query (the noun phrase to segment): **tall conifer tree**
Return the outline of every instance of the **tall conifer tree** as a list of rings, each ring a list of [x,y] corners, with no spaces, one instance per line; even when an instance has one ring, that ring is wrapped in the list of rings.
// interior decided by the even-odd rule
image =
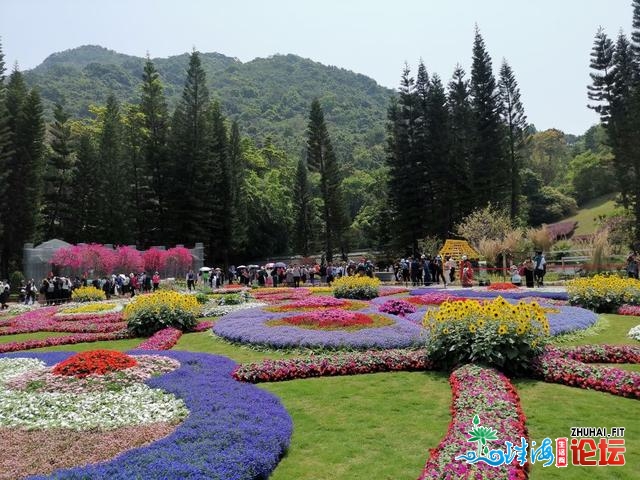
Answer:
[[[341,190],[340,173],[337,161],[325,123],[323,110],[318,99],[314,99],[311,105],[307,130],[307,163],[310,168],[320,173],[320,188],[323,205],[322,215],[325,253],[327,261],[332,261],[334,247],[342,247],[342,236],[345,225],[345,206]]]
[[[11,140],[11,132],[9,124],[9,112],[6,105],[7,93],[7,88],[5,84],[5,69],[4,56],[1,43],[0,46],[0,238],[4,240],[4,226],[6,222],[10,221],[10,200],[7,195],[9,168],[11,157],[13,153],[13,148]],[[0,256],[4,250],[4,241],[0,240]],[[0,273],[6,277],[7,272],[3,269]],[[5,264],[4,260],[0,259],[0,267]]]
[[[54,111],[54,120],[49,129],[50,135],[50,152],[48,156],[44,179],[45,183],[44,188],[43,228],[44,239],[48,239],[64,237],[67,228],[65,224],[69,218],[69,207],[73,200],[71,196],[71,185],[73,178],[74,155],[72,147],[71,130],[69,122],[69,115],[60,104],[56,104]]]
[[[294,216],[293,245],[295,253],[299,253],[306,257],[310,254],[313,243],[313,232],[312,228],[313,222],[313,210],[312,197],[309,184],[307,172],[307,166],[304,158],[300,158],[297,165],[295,181],[293,189],[293,209]]]
[[[490,56],[486,50],[484,41],[477,27],[476,28],[473,49],[473,57],[470,86],[471,100],[474,122],[474,138],[471,161],[471,169],[474,198],[477,207],[485,205],[489,202],[499,205],[506,205],[510,186],[509,167],[505,160],[503,136],[500,116],[499,95],[494,75],[492,69],[492,62]]]
[[[525,111],[520,99],[520,91],[514,74],[506,59],[503,59],[500,74],[499,88],[503,121],[507,129],[507,150],[510,180],[510,217],[513,222],[518,215],[518,211],[520,188],[520,176],[522,149],[524,147],[525,135],[527,125]]]
[[[99,229],[101,219],[99,192],[102,187],[101,179],[96,174],[96,166],[99,160],[96,146],[89,131],[82,131],[79,136],[75,145],[76,155],[71,185],[72,201],[69,206],[70,215],[63,236],[65,240],[71,243],[88,242],[103,242]]]
[[[231,127],[229,139],[229,160],[232,210],[232,250],[236,254],[245,250],[247,245],[248,220],[247,203],[246,166],[244,154],[242,150],[240,130],[237,121],[233,121]]]

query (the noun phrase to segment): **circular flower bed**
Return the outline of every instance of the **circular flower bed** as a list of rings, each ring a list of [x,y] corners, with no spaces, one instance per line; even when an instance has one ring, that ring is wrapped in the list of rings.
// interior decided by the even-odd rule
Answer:
[[[137,365],[136,360],[132,357],[119,351],[99,350],[92,350],[94,351],[82,352],[72,356],[66,360],[57,364],[53,369],[53,373],[57,375],[68,376],[74,376],[78,378],[82,378],[93,374],[102,375],[106,373],[126,369]]]
[[[212,329],[214,333],[232,342],[265,346],[271,348],[349,349],[381,349],[414,347],[424,343],[423,330],[419,325],[405,319],[385,314],[376,314],[391,322],[386,326],[379,326],[371,312],[361,312],[374,319],[370,328],[362,328],[352,331],[343,329],[333,330],[310,329],[286,324],[287,317],[294,317],[298,314],[269,312],[262,309],[251,309],[232,313],[218,320]],[[322,316],[327,310],[317,313]]]
[[[254,386],[236,381],[230,376],[236,365],[231,359],[219,356],[186,352],[163,352],[162,355],[179,361],[181,366],[175,371],[148,379],[146,383],[149,387],[161,389],[183,400],[190,413],[171,435],[153,443],[128,451],[109,461],[56,471],[52,476],[57,479],[86,478],[102,479],[125,478],[165,479],[170,478],[267,478],[274,469],[288,446],[292,431],[292,421],[279,400],[273,395]],[[69,352],[52,352],[41,354],[19,354],[20,356],[40,359],[51,365],[68,358]],[[139,411],[146,411],[141,403]]]
[[[285,317],[267,322],[268,326],[289,325],[304,328],[326,330],[340,330],[344,329],[353,330],[358,330],[364,328],[378,327],[390,325],[394,323],[391,318],[380,315],[371,315],[355,312],[350,312],[338,309],[328,309],[326,310],[312,312],[300,315]]]
[[[334,309],[338,308],[348,310],[359,310],[367,307],[367,303],[358,301],[342,299],[326,296],[313,296],[280,305],[273,306],[265,308],[265,310],[272,312],[305,311],[321,309]]]

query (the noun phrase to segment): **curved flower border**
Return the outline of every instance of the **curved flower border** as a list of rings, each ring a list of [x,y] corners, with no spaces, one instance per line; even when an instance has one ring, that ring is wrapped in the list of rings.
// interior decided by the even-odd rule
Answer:
[[[363,313],[377,313],[393,319],[395,323],[389,326],[348,331],[333,330],[329,331],[305,329],[292,326],[267,326],[265,322],[300,314],[295,312],[279,313],[266,312],[261,309],[252,309],[232,313],[218,320],[213,327],[213,333],[233,342],[258,345],[274,348],[281,348],[362,349],[380,349],[403,348],[418,346],[424,343],[424,333],[421,327],[410,321],[394,316],[373,312],[364,311]]]
[[[527,438],[526,419],[521,407],[519,397],[516,390],[507,377],[493,369],[469,364],[455,370],[450,377],[453,396],[451,408],[452,418],[446,435],[437,448],[431,451],[431,456],[427,461],[419,480],[447,478],[527,479],[526,463],[523,467],[516,463],[495,467],[480,462],[473,467],[454,458],[473,449],[473,444],[469,442],[465,432],[469,431],[473,426],[472,419],[477,414],[483,423],[496,429],[501,443],[508,441],[515,445],[521,443],[521,437]]]
[[[409,295],[424,295],[430,293],[437,293],[459,297],[474,298],[493,298],[499,295],[506,299],[519,299],[533,296],[550,299],[561,300],[568,300],[568,296],[566,292],[544,292],[533,289],[528,289],[515,292],[511,291],[498,291],[494,292],[486,290],[460,289],[462,290],[450,289],[417,288],[411,291]]]
[[[175,371],[146,381],[148,385],[172,393],[183,400],[191,414],[171,435],[147,446],[127,451],[111,461],[57,471],[50,476],[30,477],[36,479],[70,479],[74,478],[115,479],[142,478],[153,480],[172,478],[221,478],[228,479],[267,478],[277,465],[289,444],[293,427],[291,419],[277,397],[252,385],[237,382],[230,376],[236,364],[228,358],[214,355],[172,351],[160,353],[181,362],[181,367]],[[73,352],[50,352],[13,355],[41,359],[50,366],[68,357]],[[148,353],[133,351],[131,353]]]

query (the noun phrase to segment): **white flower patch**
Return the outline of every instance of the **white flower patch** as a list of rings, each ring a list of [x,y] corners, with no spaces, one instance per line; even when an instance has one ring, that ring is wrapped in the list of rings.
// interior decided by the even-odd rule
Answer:
[[[51,392],[31,392],[8,389],[4,382],[10,378],[30,371],[47,368],[44,363],[35,359],[15,358],[17,359],[0,359],[0,427],[16,427],[30,429],[65,428],[76,430],[103,429],[109,430],[125,426],[164,422],[173,423],[183,419],[189,414],[184,402],[173,395],[158,389],[153,389],[142,383],[136,383],[125,387],[118,391],[91,392],[75,394]]]
[[[635,340],[640,341],[640,325],[638,325],[636,326],[631,328],[629,332],[628,333],[628,337],[629,337]]]
[[[248,302],[244,303],[235,305],[215,305],[211,306],[205,305],[205,308],[203,308],[202,317],[213,317],[222,316],[234,312],[241,310],[253,308],[269,306],[267,303],[257,302]]]

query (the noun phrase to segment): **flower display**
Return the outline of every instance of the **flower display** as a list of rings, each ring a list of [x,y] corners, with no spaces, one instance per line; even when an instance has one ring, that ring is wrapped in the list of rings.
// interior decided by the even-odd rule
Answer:
[[[405,287],[385,286],[380,286],[378,290],[378,296],[382,297],[383,296],[388,296],[400,294],[409,292],[410,290],[411,289]]]
[[[440,305],[445,302],[459,301],[463,301],[468,299],[465,297],[461,297],[443,292],[430,292],[415,296],[413,295],[406,299],[408,302],[415,305]]]
[[[151,378],[146,382],[149,387],[163,390],[182,400],[190,413],[171,435],[148,445],[125,452],[113,460],[54,472],[50,478],[64,479],[81,478],[108,479],[143,478],[153,480],[172,478],[219,478],[224,479],[267,478],[275,468],[289,444],[292,431],[292,421],[283,406],[275,396],[252,385],[235,381],[230,375],[236,364],[229,359],[213,355],[170,351],[162,355],[180,361],[180,368],[169,373]],[[56,352],[30,355],[54,364],[70,354]]]
[[[619,307],[617,312],[619,315],[640,316],[640,306],[638,305],[630,305],[626,304]]]
[[[391,318],[380,315],[370,315],[357,312],[350,312],[339,309],[328,309],[324,310],[310,312],[300,315],[290,316],[272,320],[266,323],[268,326],[287,325],[291,325],[303,328],[326,330],[343,330],[341,329],[354,330],[391,325],[394,323]]]
[[[26,390],[14,389],[7,386],[13,376],[25,374],[25,360],[30,360],[29,367],[37,371],[43,369],[44,363],[34,359],[0,358],[0,426],[17,428],[34,429],[66,428],[74,430],[88,430],[98,428],[107,430],[129,425],[137,425],[168,421],[174,423],[186,417],[188,412],[183,401],[178,399],[174,395],[138,382],[130,383],[118,389],[111,387],[96,390],[95,382],[83,384],[93,386],[87,391],[82,390],[83,383],[77,384],[73,394],[49,390],[39,391],[31,386],[35,382],[28,382]],[[112,381],[117,381],[117,377],[112,377]]]
[[[461,460],[454,459],[475,448],[468,434],[475,426],[473,417],[477,415],[482,424],[490,426],[496,430],[496,448],[503,446],[505,441],[509,441],[514,445],[521,443],[521,438],[527,438],[526,419],[522,410],[517,392],[509,380],[502,374],[490,368],[469,364],[455,370],[450,377],[453,396],[451,409],[452,419],[445,437],[440,443],[437,449],[433,450],[418,480],[443,479],[527,479],[526,466],[521,466],[515,462],[497,467],[480,462],[472,466]]]
[[[230,305],[220,305],[216,303],[212,305],[210,304],[205,305],[201,313],[201,317],[216,317],[226,315],[230,313],[235,312],[240,310],[251,309],[259,307],[264,307],[268,305],[267,303],[257,302],[248,302],[246,303]]]
[[[496,283],[491,283],[487,288],[487,290],[495,291],[512,290],[520,290],[518,286],[508,282],[494,282]]]
[[[304,378],[328,376],[351,375],[391,371],[404,371],[427,370],[432,369],[432,364],[428,361],[424,350],[386,350],[380,351],[350,352],[318,355],[282,360],[265,360],[261,362],[240,365],[233,371],[233,376],[236,380],[253,383],[283,381]]]
[[[136,335],[148,336],[167,327],[172,327],[187,331],[194,327],[201,308],[194,296],[166,290],[160,290],[152,294],[136,296],[126,307],[124,311],[124,317],[127,322],[129,330]]]
[[[260,301],[270,303],[274,303],[291,300],[298,300],[312,295],[311,289],[307,288],[296,288],[282,287],[280,288],[260,288],[262,289],[252,291],[251,294],[254,298]]]
[[[366,276],[344,276],[337,279],[333,282],[333,295],[337,298],[361,299],[368,300],[377,297],[379,294],[380,280],[377,278],[373,278]]]
[[[360,329],[355,331],[343,330],[322,330],[306,329],[290,325],[269,326],[267,323],[274,320],[280,320],[292,314],[267,312],[260,309],[248,309],[229,314],[218,320],[213,327],[213,333],[233,342],[259,345],[271,348],[349,349],[374,349],[407,348],[421,345],[424,341],[423,330],[420,326],[399,317],[394,317],[383,314],[379,315],[388,317],[393,323],[388,326]]]
[[[121,370],[135,366],[137,363],[133,357],[118,351],[108,350],[91,350],[93,351],[82,352],[74,355],[54,366],[53,373],[57,375],[68,376],[74,376],[78,378],[82,378],[91,375],[102,375],[106,373]]]
[[[104,291],[98,289],[92,286],[87,286],[85,287],[80,287],[73,290],[72,295],[72,299],[77,302],[88,302],[104,300],[106,299],[106,295]]]
[[[570,303],[602,313],[609,312],[615,312],[622,304],[640,305],[640,280],[629,278],[623,278],[614,276],[597,275],[593,277],[578,278],[567,282],[567,291]]]
[[[521,302],[514,306],[498,296],[495,300],[482,302],[475,300],[445,302],[436,310],[427,310],[424,319],[424,326],[428,329],[427,351],[429,358],[439,365],[446,368],[471,362],[482,363],[509,371],[523,372],[529,368],[530,361],[541,352],[550,332],[549,323],[542,308],[538,304]]]
[[[558,383],[581,388],[602,391],[621,396],[635,398],[640,398],[640,373],[623,370],[618,368],[590,365],[583,362],[590,361],[605,362],[612,357],[618,357],[626,363],[639,363],[640,357],[640,349],[636,346],[634,351],[624,346],[612,346],[606,347],[588,346],[588,351],[564,350],[549,348],[533,362],[533,373],[548,383]]]
[[[546,317],[548,320],[551,335],[555,335],[564,334],[578,330],[582,330],[592,326],[598,321],[598,315],[592,311],[579,307],[561,306],[557,306],[551,311],[548,309],[544,308]]]
[[[137,346],[138,349],[145,350],[169,350],[176,344],[182,335],[182,331],[172,327],[168,327],[156,332],[150,337]]]
[[[628,333],[627,336],[635,340],[640,341],[640,324],[636,326],[631,328]]]
[[[368,303],[325,296],[312,296],[286,303],[265,308],[265,310],[273,312],[300,311],[305,311],[330,308],[332,309],[339,308],[349,310],[356,310],[365,308]]]
[[[109,341],[130,338],[130,334],[125,330],[120,330],[115,332],[101,333],[78,333],[78,334],[47,338],[42,340],[30,340],[2,343],[0,343],[0,353],[15,352],[25,350],[55,346],[102,341]]]
[[[448,295],[455,297],[470,298],[491,299],[500,296],[505,299],[512,299],[517,300],[531,296],[534,292],[536,297],[548,299],[564,300],[568,300],[568,296],[566,292],[561,291],[553,292],[541,291],[530,289],[520,289],[517,291],[506,291],[494,292],[487,290],[461,289],[462,290],[452,289],[417,288],[411,291],[409,295],[416,296],[437,293]]]
[[[416,307],[410,303],[404,300],[398,299],[391,299],[386,301],[377,308],[382,312],[388,313],[393,315],[397,315],[403,317],[407,315],[416,311]]]
[[[640,363],[640,347],[627,345],[583,345],[557,349],[563,355],[574,360],[586,363],[631,363],[635,364]],[[549,350],[555,352],[554,348]]]
[[[120,304],[109,302],[102,302],[100,303],[89,303],[81,305],[70,307],[63,308],[59,310],[56,314],[60,316],[61,315],[86,314],[87,313],[102,313],[112,311],[118,309],[120,306]]]

